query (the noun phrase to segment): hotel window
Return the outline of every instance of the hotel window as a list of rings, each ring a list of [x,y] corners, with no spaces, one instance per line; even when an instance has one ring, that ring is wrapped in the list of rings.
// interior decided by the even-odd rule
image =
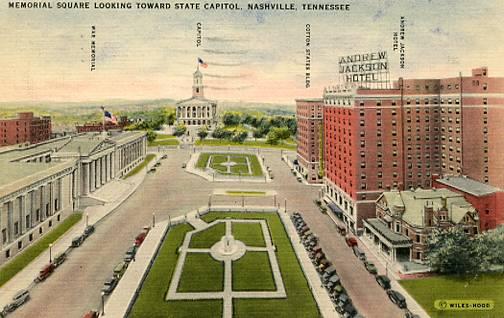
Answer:
[[[381,168],[382,166],[382,161],[378,161],[377,163],[377,167]]]
[[[381,100],[379,100],[376,102],[376,106],[381,106]]]
[[[392,106],[396,106],[396,102],[394,99],[392,102]]]
[[[377,176],[378,178],[382,178],[383,175],[381,171],[380,170],[377,174]]]
[[[361,183],[361,190],[365,190],[366,188],[366,183]]]
[[[397,114],[396,110],[392,110],[391,113],[393,116],[397,115]]]
[[[359,103],[360,106],[364,106],[364,101],[361,100]]]
[[[398,175],[397,172],[393,172],[393,176],[395,179]]]
[[[427,98],[424,99],[424,104],[429,104],[429,99]]]
[[[393,161],[393,162],[392,166],[395,167],[397,167],[398,164],[397,161]]]
[[[406,104],[409,105],[411,104],[411,102],[409,98],[406,100]]]
[[[483,86],[483,90],[487,90],[488,87],[487,83],[483,83],[482,88]]]
[[[418,98],[416,98],[415,102],[417,105],[420,104],[420,99]]]
[[[364,126],[364,120],[360,120],[360,126]]]
[[[488,99],[487,98],[483,98],[483,104],[486,105],[488,104]]]

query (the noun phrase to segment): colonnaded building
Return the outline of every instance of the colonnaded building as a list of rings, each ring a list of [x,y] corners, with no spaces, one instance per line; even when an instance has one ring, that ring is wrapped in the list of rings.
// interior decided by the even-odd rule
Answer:
[[[108,133],[86,133],[54,139],[31,146],[13,146],[2,148],[0,154],[0,266],[56,226],[79,207],[79,199],[92,193],[114,178],[123,176],[144,160],[147,144],[145,132],[110,132]]]
[[[192,97],[188,99],[182,100],[176,103],[176,113],[177,123],[192,126],[198,126],[202,125],[211,126],[217,124],[217,101],[206,99],[204,95],[203,74],[200,72],[199,68],[194,72],[193,77]]]

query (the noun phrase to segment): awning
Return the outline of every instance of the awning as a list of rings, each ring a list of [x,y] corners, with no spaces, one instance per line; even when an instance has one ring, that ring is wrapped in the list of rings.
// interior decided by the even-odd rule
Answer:
[[[364,221],[364,226],[368,225],[367,228],[380,234],[384,238],[393,246],[411,246],[412,243],[410,238],[402,234],[395,232],[388,228],[387,224],[383,220],[376,218],[370,218],[365,220]]]
[[[337,216],[341,216],[343,213],[343,211],[334,203],[332,202],[328,204],[329,209]]]

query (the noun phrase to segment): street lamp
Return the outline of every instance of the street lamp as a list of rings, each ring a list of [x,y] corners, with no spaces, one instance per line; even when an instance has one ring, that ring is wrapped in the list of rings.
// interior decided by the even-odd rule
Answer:
[[[51,242],[49,245],[49,263],[52,263],[52,248],[53,244]]]
[[[212,194],[209,195],[208,204],[208,208],[210,209],[211,208],[211,204]]]
[[[155,225],[155,220],[156,222],[155,217],[155,213],[153,213],[152,216],[152,222],[153,226],[152,226],[154,229]]]
[[[277,197],[275,193],[274,198],[274,205],[276,208],[277,204]]]
[[[89,213],[87,213],[86,216],[86,229],[88,227],[89,223]]]
[[[242,195],[242,207],[244,207],[244,195]]]
[[[284,202],[284,208],[286,214],[287,212],[287,199],[285,199]]]
[[[102,313],[100,314],[105,315],[104,308],[105,296],[105,292],[101,292],[101,297]]]

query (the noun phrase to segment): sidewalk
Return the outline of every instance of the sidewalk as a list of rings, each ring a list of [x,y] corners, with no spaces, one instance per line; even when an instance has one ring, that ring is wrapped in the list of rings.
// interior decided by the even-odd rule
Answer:
[[[124,180],[120,179],[115,179],[104,185],[92,194],[92,198],[105,202],[106,204],[87,207],[83,212],[83,216],[80,222],[76,224],[62,236],[53,243],[52,252],[53,257],[66,251],[71,244],[73,238],[77,236],[81,235],[86,226],[86,218],[89,225],[95,224],[117,208],[123,202],[136,191],[145,178],[147,169],[154,164],[157,160],[152,160],[146,169],[141,171],[137,174]],[[11,302],[13,296],[21,289],[31,289],[37,285],[32,285],[33,281],[38,275],[40,269],[49,263],[49,250],[47,249],[36,258],[27,266],[0,288],[0,309]]]
[[[388,276],[391,280],[392,289],[393,289],[399,292],[406,298],[406,302],[409,310],[414,313],[418,315],[422,318],[428,318],[430,317],[420,305],[409,294],[398,282],[400,278],[398,273],[396,269],[388,264],[382,257],[378,256],[376,251],[372,248],[368,248],[367,240],[357,236],[355,236],[359,242],[359,247],[366,255],[367,260],[373,262],[377,268],[380,275],[384,275],[387,271],[388,272]],[[335,224],[339,225],[343,225],[343,223],[339,221],[330,213],[328,213],[329,216]],[[386,269],[388,266],[388,271]]]
[[[140,288],[140,284],[145,276],[150,265],[168,229],[169,224],[168,220],[163,222],[157,223],[155,227],[151,229],[136,254],[135,261],[130,262],[128,268],[111,295],[105,305],[104,312],[106,317],[116,317],[120,318],[125,317],[128,310]]]

